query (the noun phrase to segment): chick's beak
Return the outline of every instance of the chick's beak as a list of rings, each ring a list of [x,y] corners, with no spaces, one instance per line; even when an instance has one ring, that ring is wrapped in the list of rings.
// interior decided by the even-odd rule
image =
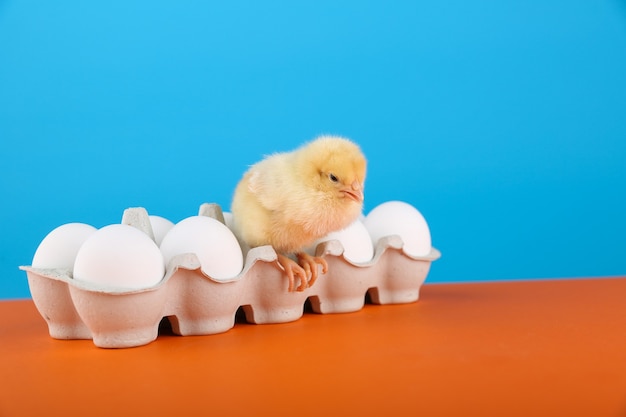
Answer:
[[[344,195],[344,196],[349,198],[353,200],[358,203],[362,203],[364,198],[363,188],[359,181],[355,180],[350,186],[346,186],[341,189],[341,191]]]

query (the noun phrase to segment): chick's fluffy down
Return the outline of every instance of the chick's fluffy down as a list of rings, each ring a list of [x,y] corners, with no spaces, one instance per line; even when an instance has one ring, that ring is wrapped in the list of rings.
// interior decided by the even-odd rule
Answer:
[[[301,251],[316,240],[330,233],[344,228],[357,219],[362,211],[363,189],[366,172],[366,160],[358,145],[344,138],[333,136],[322,136],[291,152],[273,154],[254,165],[246,172],[236,188],[231,208],[237,235],[250,247],[272,245],[277,252],[292,253]]]

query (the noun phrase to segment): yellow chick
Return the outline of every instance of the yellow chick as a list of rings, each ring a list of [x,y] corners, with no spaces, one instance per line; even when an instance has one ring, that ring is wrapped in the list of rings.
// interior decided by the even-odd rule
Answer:
[[[366,160],[358,145],[345,138],[334,136],[321,136],[293,151],[273,154],[250,167],[236,187],[231,207],[235,232],[241,240],[251,248],[266,245],[272,245],[278,256],[278,262],[289,278],[289,291],[294,291],[296,278],[301,280],[297,290],[302,291],[313,284],[318,276],[318,265],[322,265],[322,273],[326,273],[328,267],[324,258],[307,255],[304,249],[331,232],[343,229],[356,220],[362,212],[364,183],[366,172]],[[289,258],[290,253],[296,256],[297,262]]]

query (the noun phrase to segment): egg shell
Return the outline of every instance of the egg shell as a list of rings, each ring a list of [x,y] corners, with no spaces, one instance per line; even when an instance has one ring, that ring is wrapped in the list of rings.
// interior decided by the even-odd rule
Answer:
[[[83,244],[77,254],[74,266],[74,276],[76,280],[97,284],[107,289],[142,289],[151,287],[159,283],[164,276],[165,270],[163,257],[156,243],[143,232],[131,226],[122,224],[115,224],[101,228],[91,235]]]
[[[403,251],[408,255],[418,257],[428,256],[432,249],[430,231],[427,222],[421,213],[414,207],[407,203],[399,201],[390,201],[381,204],[374,208],[365,218],[364,224],[368,231],[374,244],[382,237],[393,235],[399,235],[402,239],[404,243]]]
[[[155,215],[149,215],[149,219],[153,232],[155,241],[157,245],[160,245],[164,237],[174,225],[174,223],[167,219],[163,217]]]
[[[199,258],[201,265],[201,270],[208,276],[217,281],[228,281],[239,275],[243,268],[243,253],[235,236],[229,228],[219,221],[213,218],[205,216],[193,216],[185,219],[176,224],[163,239],[160,248],[167,265],[174,256],[186,253],[194,253]]]
[[[40,243],[34,255],[32,262],[32,266],[38,268],[56,268],[73,270],[75,259],[79,249],[86,239],[92,235],[97,229],[90,225],[82,223],[67,223],[56,228],[49,233]]]
[[[312,247],[314,253],[315,248],[321,243],[333,240],[338,240],[342,245],[344,249],[343,255],[345,259],[353,263],[364,263],[372,260],[374,253],[374,248],[368,230],[360,219],[358,219],[344,229],[330,233],[323,238],[316,241]]]

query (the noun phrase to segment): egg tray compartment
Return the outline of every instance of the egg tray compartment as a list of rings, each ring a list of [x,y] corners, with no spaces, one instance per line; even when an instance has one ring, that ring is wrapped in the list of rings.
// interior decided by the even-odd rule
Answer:
[[[289,292],[287,278],[277,262],[277,254],[271,246],[255,247],[248,252],[243,270],[237,277],[227,281],[216,281],[201,271],[198,257],[192,253],[177,255],[169,262],[164,279],[154,287],[138,290],[126,290],[102,287],[73,279],[69,270],[20,267],[26,271],[33,300],[38,310],[48,325],[50,336],[57,339],[92,339],[96,346],[106,348],[120,348],[146,345],[158,337],[159,324],[164,317],[170,321],[174,333],[182,336],[215,334],[225,332],[234,327],[237,310],[242,307],[247,322],[259,324],[292,322],[303,316],[305,301],[309,299],[313,312],[322,314],[353,312],[360,310],[364,305],[367,292],[374,304],[412,303],[418,300],[420,288],[426,278],[432,261],[439,258],[440,252],[433,248],[426,257],[412,257],[403,252],[403,240],[397,235],[381,238],[376,244],[373,260],[367,263],[355,264],[345,259],[343,245],[337,240],[324,242],[317,246],[316,255],[324,257],[328,264],[328,272],[320,276],[312,286],[301,292]]]

